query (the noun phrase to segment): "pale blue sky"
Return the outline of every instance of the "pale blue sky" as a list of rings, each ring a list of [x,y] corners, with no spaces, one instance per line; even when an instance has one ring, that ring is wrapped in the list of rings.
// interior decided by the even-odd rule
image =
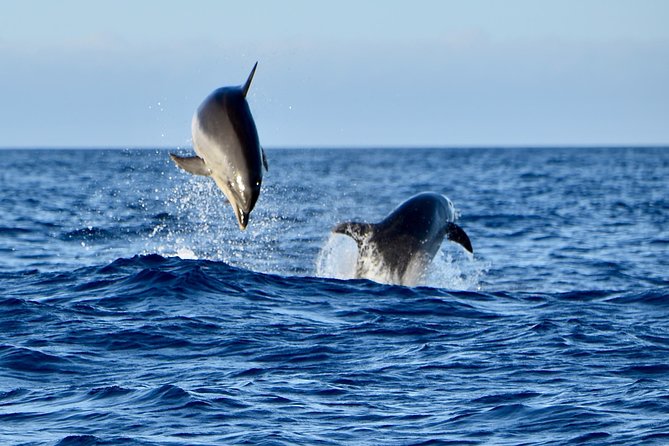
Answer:
[[[255,60],[260,62],[249,100],[264,147],[363,146],[480,146],[669,144],[669,0],[456,1],[239,1],[0,1],[0,147],[190,147],[190,117],[201,100],[217,86],[242,83]]]

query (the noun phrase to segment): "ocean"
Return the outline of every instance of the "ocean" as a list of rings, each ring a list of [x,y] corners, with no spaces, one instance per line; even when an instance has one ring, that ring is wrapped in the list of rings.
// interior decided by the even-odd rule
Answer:
[[[0,445],[456,445],[669,444],[669,148],[573,148],[405,149],[270,149],[261,195],[245,232],[239,231],[231,208],[211,179],[187,175],[170,161],[167,150],[2,150],[0,167]],[[330,233],[342,221],[379,221],[410,196],[423,191],[436,191],[451,198],[475,250],[472,258],[458,245],[445,241],[425,276],[415,288],[351,277],[350,265],[357,252],[347,237]]]

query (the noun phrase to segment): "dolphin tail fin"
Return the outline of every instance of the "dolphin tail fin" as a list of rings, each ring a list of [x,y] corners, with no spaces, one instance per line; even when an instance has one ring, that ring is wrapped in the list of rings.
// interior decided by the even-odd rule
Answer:
[[[244,98],[245,96],[246,98],[249,89],[256,70],[258,63],[259,62],[256,62],[253,67],[250,74],[242,88]]]
[[[265,152],[264,149],[261,148],[262,160],[263,165],[266,171],[268,171],[269,170],[268,165],[267,157]]]
[[[456,224],[449,221],[446,228],[446,236],[449,240],[457,243],[464,247],[468,252],[473,254],[473,249],[469,238],[463,229]]]
[[[338,224],[332,232],[346,235],[352,238],[359,246],[365,241],[369,238],[373,229],[373,225],[368,223],[348,222]]]
[[[203,159],[197,156],[187,157],[181,157],[174,154],[170,153],[170,157],[177,165],[177,166],[190,173],[196,175],[209,176],[211,173],[207,167]]]

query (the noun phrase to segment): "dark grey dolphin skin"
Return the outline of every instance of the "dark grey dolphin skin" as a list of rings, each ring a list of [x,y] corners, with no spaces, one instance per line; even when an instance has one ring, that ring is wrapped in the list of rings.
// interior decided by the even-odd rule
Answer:
[[[253,209],[259,196],[263,174],[263,165],[267,170],[267,162],[264,152],[260,146],[256,127],[246,99],[257,65],[257,61],[243,86],[221,87],[211,93],[198,108],[192,120],[192,135],[194,149],[198,156],[188,157],[180,157],[174,154],[169,154],[173,161],[181,168],[192,174],[212,177],[229,201],[235,213],[240,229],[244,230],[248,224],[250,213]]]
[[[403,203],[382,221],[376,224],[353,222],[341,223],[334,228],[333,232],[347,235],[354,239],[358,246],[358,262],[356,268],[356,277],[364,278],[368,272],[370,260],[388,271],[393,278],[393,282],[401,284],[410,284],[417,279],[416,275],[422,275],[438,251],[444,238],[459,244],[472,254],[473,249],[469,238],[462,228],[454,223],[456,215],[452,202],[443,195],[432,192],[425,192],[414,196]]]

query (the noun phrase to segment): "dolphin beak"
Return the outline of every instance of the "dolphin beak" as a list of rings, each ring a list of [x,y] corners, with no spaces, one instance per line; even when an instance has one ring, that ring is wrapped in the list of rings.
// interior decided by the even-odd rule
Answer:
[[[219,188],[224,194],[233,209],[239,226],[241,230],[245,230],[249,221],[250,210],[247,212],[242,209],[241,205],[242,201],[238,193],[233,190],[228,183],[222,180],[217,176],[212,176]]]
[[[236,206],[234,206],[236,218],[237,218],[238,224],[241,230],[245,230],[248,224],[249,218],[249,213],[243,211],[240,207]]]

